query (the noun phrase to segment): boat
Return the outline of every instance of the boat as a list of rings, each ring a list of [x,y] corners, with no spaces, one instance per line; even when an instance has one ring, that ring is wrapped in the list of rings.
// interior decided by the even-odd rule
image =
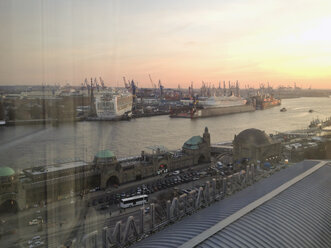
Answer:
[[[280,108],[280,112],[286,112],[287,110],[285,107],[281,109]]]
[[[192,101],[189,105],[183,106],[176,108],[170,110],[170,117],[175,118],[191,118],[191,119],[195,118],[215,116],[245,112],[255,111],[255,107],[251,104],[247,104],[247,101],[243,98],[232,95],[230,96],[224,96],[216,97],[217,96],[210,97],[201,97]]]
[[[133,98],[132,94],[125,90],[123,91],[116,91],[111,89],[107,89],[96,93],[94,99],[95,97],[95,107],[96,117],[90,117],[89,120],[118,120],[130,118],[132,111]]]
[[[309,127],[310,128],[322,128],[331,126],[331,116],[329,119],[328,117],[325,121],[321,121],[321,120],[317,118],[318,119],[313,119],[310,124]]]
[[[200,98],[200,100],[198,102],[199,105],[205,108],[215,108],[233,106],[241,106],[246,104],[247,102],[247,100],[243,99],[243,98],[232,95],[233,96],[225,96],[217,97],[215,96],[207,98]]]
[[[262,108],[262,110],[265,109],[266,109],[280,105],[281,105],[281,101],[282,100],[278,99],[272,97],[267,98],[263,99],[262,106],[261,110]]]
[[[307,112],[312,113],[315,111],[311,109]]]
[[[273,95],[260,95],[255,97],[256,103],[256,108],[260,110],[262,110],[270,108],[281,105],[281,100],[273,97]]]
[[[309,126],[309,128],[318,128],[322,127],[323,124],[321,120],[317,119],[313,119],[315,120],[312,120]]]

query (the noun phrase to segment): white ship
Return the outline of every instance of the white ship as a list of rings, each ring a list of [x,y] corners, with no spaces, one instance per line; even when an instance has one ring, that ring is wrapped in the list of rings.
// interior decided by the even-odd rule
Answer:
[[[215,96],[207,98],[199,98],[199,100],[197,103],[198,105],[203,107],[204,108],[220,108],[224,107],[239,106],[244,105],[248,102],[244,99],[233,95],[229,96],[223,96],[217,97]]]
[[[172,110],[170,113],[170,117],[179,118],[195,118],[215,116],[245,112],[255,111],[255,107],[251,104],[247,104],[246,100],[240,97],[238,97],[231,95],[233,96],[225,96],[215,97],[217,96],[209,97],[199,97],[199,100],[195,100],[190,106],[184,106],[181,108]]]
[[[108,90],[103,90],[95,93],[95,104],[97,119],[102,120],[113,120],[120,119],[125,115],[129,116],[131,115],[133,99],[132,94],[126,91],[115,91],[111,89],[106,89]]]

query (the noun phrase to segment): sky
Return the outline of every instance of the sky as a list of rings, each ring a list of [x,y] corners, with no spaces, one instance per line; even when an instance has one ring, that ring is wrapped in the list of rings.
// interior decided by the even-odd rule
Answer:
[[[140,82],[138,87],[151,87],[149,73],[155,83],[160,79],[165,88],[187,87],[193,82],[196,89],[200,87],[202,81],[217,85],[221,81],[239,81],[241,86],[248,85],[257,87],[262,83],[270,83],[273,87],[291,85],[295,82],[299,86],[305,88],[331,88],[331,0],[249,0],[205,0],[169,0],[165,1],[141,0],[0,0],[0,85],[31,84],[67,84],[79,85],[87,78],[102,77],[107,86],[123,86],[123,77]]]

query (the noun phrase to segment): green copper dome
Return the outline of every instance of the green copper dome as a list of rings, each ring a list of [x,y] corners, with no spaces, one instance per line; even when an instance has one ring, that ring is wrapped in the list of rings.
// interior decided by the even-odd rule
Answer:
[[[99,151],[95,156],[97,158],[105,159],[108,158],[115,157],[114,153],[112,151],[108,150],[101,150],[103,151]]]
[[[0,167],[0,177],[4,177],[11,176],[15,174],[15,172],[12,168],[8,167]]]
[[[184,143],[183,148],[190,149],[194,150],[199,149],[199,144],[203,143],[203,140],[201,136],[194,136],[192,137]]]

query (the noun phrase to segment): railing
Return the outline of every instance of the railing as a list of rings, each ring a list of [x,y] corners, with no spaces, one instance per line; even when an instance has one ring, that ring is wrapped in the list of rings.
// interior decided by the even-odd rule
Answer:
[[[204,186],[197,190],[193,190],[187,194],[183,194],[166,202],[166,207],[165,216],[161,216],[159,223],[156,222],[157,211],[154,203],[150,204],[150,213],[146,214],[144,208],[140,208],[138,219],[131,216],[128,217],[126,223],[122,223],[122,221],[118,221],[114,227],[105,227],[100,231],[95,231],[85,235],[81,241],[79,246],[75,243],[72,247],[100,247],[106,248],[113,247],[126,247],[147,237],[151,234],[160,230],[184,217],[192,214],[210,205],[215,202],[220,200],[241,190],[259,180],[270,175],[285,166],[278,166],[270,170],[261,170],[258,166],[248,165],[246,169],[226,177],[217,176],[210,181],[207,181]]]

